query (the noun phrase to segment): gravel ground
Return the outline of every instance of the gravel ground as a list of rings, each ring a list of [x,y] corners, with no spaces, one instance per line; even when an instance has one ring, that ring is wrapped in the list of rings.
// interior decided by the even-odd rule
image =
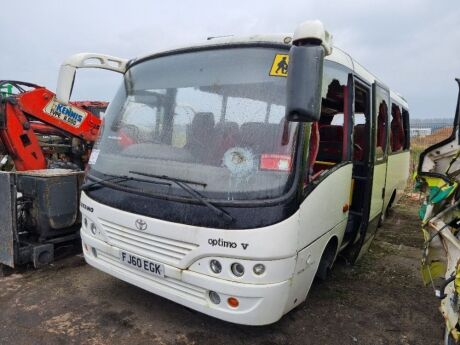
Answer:
[[[356,266],[348,266],[339,260],[329,281],[322,283],[315,283],[306,302],[285,316],[277,324],[261,327],[250,327],[231,324],[200,314],[111,277],[86,265],[81,256],[74,256],[60,261],[49,267],[38,270],[27,270],[0,279],[0,344],[232,344],[258,344],[262,345],[281,344],[334,345],[360,344],[364,345],[395,344],[433,345],[442,344],[442,318],[438,311],[438,303],[430,287],[423,287],[418,269],[422,241],[417,216],[417,203],[407,199],[397,206],[380,230],[368,254]]]

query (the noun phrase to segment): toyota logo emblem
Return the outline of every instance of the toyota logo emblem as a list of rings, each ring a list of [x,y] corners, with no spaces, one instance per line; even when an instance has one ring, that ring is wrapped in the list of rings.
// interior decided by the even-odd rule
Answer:
[[[147,229],[147,224],[144,220],[140,219],[138,219],[135,221],[135,225],[137,229],[143,231]]]

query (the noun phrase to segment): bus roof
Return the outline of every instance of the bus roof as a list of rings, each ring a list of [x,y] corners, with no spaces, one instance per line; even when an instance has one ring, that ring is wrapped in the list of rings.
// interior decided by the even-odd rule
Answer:
[[[268,34],[264,35],[238,36],[231,36],[211,37],[207,40],[193,45],[181,46],[147,55],[135,60],[140,60],[159,54],[180,50],[204,47],[222,46],[238,44],[257,43],[266,43],[286,45],[286,49],[290,47],[292,39],[292,34]],[[373,84],[376,80],[381,84],[385,85],[384,83],[355,60],[351,56],[351,55],[334,46],[332,54],[326,57],[326,60],[332,61],[342,65],[352,70],[355,74],[368,83]],[[390,98],[407,109],[408,105],[405,99],[400,94],[390,89]]]

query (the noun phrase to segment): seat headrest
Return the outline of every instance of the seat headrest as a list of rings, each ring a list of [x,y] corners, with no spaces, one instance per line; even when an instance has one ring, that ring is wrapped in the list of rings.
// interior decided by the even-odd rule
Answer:
[[[235,122],[218,122],[215,127],[217,131],[224,132],[235,132],[239,130],[239,127],[237,123]]]
[[[342,126],[332,125],[324,125],[319,127],[320,141],[334,141],[341,142],[343,138],[343,128]]]
[[[191,124],[193,128],[198,128],[200,127],[205,128],[209,128],[214,127],[215,122],[214,118],[214,114],[211,112],[197,112],[194,117]]]
[[[364,134],[365,129],[365,125],[364,124],[360,124],[355,126],[354,127],[354,134],[357,135],[359,134],[360,136],[363,132]]]

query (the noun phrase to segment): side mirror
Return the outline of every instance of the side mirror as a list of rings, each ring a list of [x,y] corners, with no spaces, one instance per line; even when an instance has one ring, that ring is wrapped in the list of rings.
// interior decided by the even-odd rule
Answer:
[[[56,97],[59,102],[64,104],[68,104],[72,92],[77,68],[96,68],[109,70],[120,73],[124,73],[126,72],[128,60],[107,55],[91,53],[81,53],[70,56],[63,62],[60,68],[56,92]]]
[[[322,84],[324,49],[319,45],[308,45],[306,46],[292,46],[290,50],[289,57],[287,88],[287,95],[286,116],[289,121],[308,122],[318,121],[320,117],[321,96]]]
[[[320,117],[321,96],[323,72],[323,64],[325,55],[330,54],[332,50],[331,37],[324,28],[322,23],[318,21],[309,21],[302,24],[296,29],[293,39],[293,44],[289,53],[289,58],[287,83],[286,117],[289,121],[306,122],[311,122],[318,121]]]

